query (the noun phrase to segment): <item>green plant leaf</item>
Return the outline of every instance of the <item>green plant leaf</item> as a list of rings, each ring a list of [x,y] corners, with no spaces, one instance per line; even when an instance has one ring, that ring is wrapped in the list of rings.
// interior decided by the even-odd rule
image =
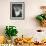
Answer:
[[[15,36],[16,36],[18,32],[15,26],[6,26],[6,30],[5,28],[6,32],[5,31],[6,36],[10,37]],[[14,28],[15,28],[15,29],[14,30]]]
[[[40,15],[39,15],[35,18],[40,21],[44,20],[44,18]]]

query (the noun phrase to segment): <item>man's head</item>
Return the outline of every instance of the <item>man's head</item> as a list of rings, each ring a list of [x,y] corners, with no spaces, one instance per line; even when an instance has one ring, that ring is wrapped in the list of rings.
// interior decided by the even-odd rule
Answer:
[[[45,15],[46,13],[46,6],[40,6],[40,8]]]

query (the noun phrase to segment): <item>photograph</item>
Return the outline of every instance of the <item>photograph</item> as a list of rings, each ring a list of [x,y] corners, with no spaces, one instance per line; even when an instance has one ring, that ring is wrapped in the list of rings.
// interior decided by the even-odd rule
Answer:
[[[15,20],[23,20],[25,18],[25,14],[24,16],[25,12],[24,14],[25,10],[24,6],[25,8],[24,2],[11,2],[10,5],[10,19]]]

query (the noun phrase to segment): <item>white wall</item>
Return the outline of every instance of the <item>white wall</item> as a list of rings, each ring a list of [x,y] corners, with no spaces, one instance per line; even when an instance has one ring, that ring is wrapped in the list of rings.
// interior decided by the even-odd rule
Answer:
[[[19,31],[18,36],[21,36],[22,33],[24,36],[31,36],[31,33],[36,31],[36,29],[41,29],[42,27],[40,27],[36,21],[35,17],[37,14],[40,14],[42,12],[40,11],[40,6],[42,6],[42,5],[46,5],[46,0],[0,0],[0,32],[1,34],[4,32],[4,29],[6,25],[15,25],[17,27],[18,31]],[[21,2],[25,2],[25,20],[10,20],[10,2],[14,1],[14,2],[20,2],[21,1]],[[44,29],[44,28],[43,28]],[[46,29],[45,29],[46,30]],[[2,32],[2,33],[1,32]]]

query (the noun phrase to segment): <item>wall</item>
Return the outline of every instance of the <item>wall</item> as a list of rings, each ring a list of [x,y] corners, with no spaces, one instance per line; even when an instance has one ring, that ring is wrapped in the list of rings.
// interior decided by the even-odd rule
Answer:
[[[42,29],[46,30],[45,28],[39,27],[39,26],[35,18],[36,15],[41,13],[40,6],[45,5],[46,5],[46,0],[0,0],[0,34],[4,33],[4,29],[6,25],[15,25],[17,27],[18,31],[19,31],[18,36],[21,36],[23,34],[25,36],[31,36],[32,33],[37,31],[35,30],[37,29]],[[10,2],[13,2],[11,1],[18,2],[25,2],[25,20],[10,20]]]

